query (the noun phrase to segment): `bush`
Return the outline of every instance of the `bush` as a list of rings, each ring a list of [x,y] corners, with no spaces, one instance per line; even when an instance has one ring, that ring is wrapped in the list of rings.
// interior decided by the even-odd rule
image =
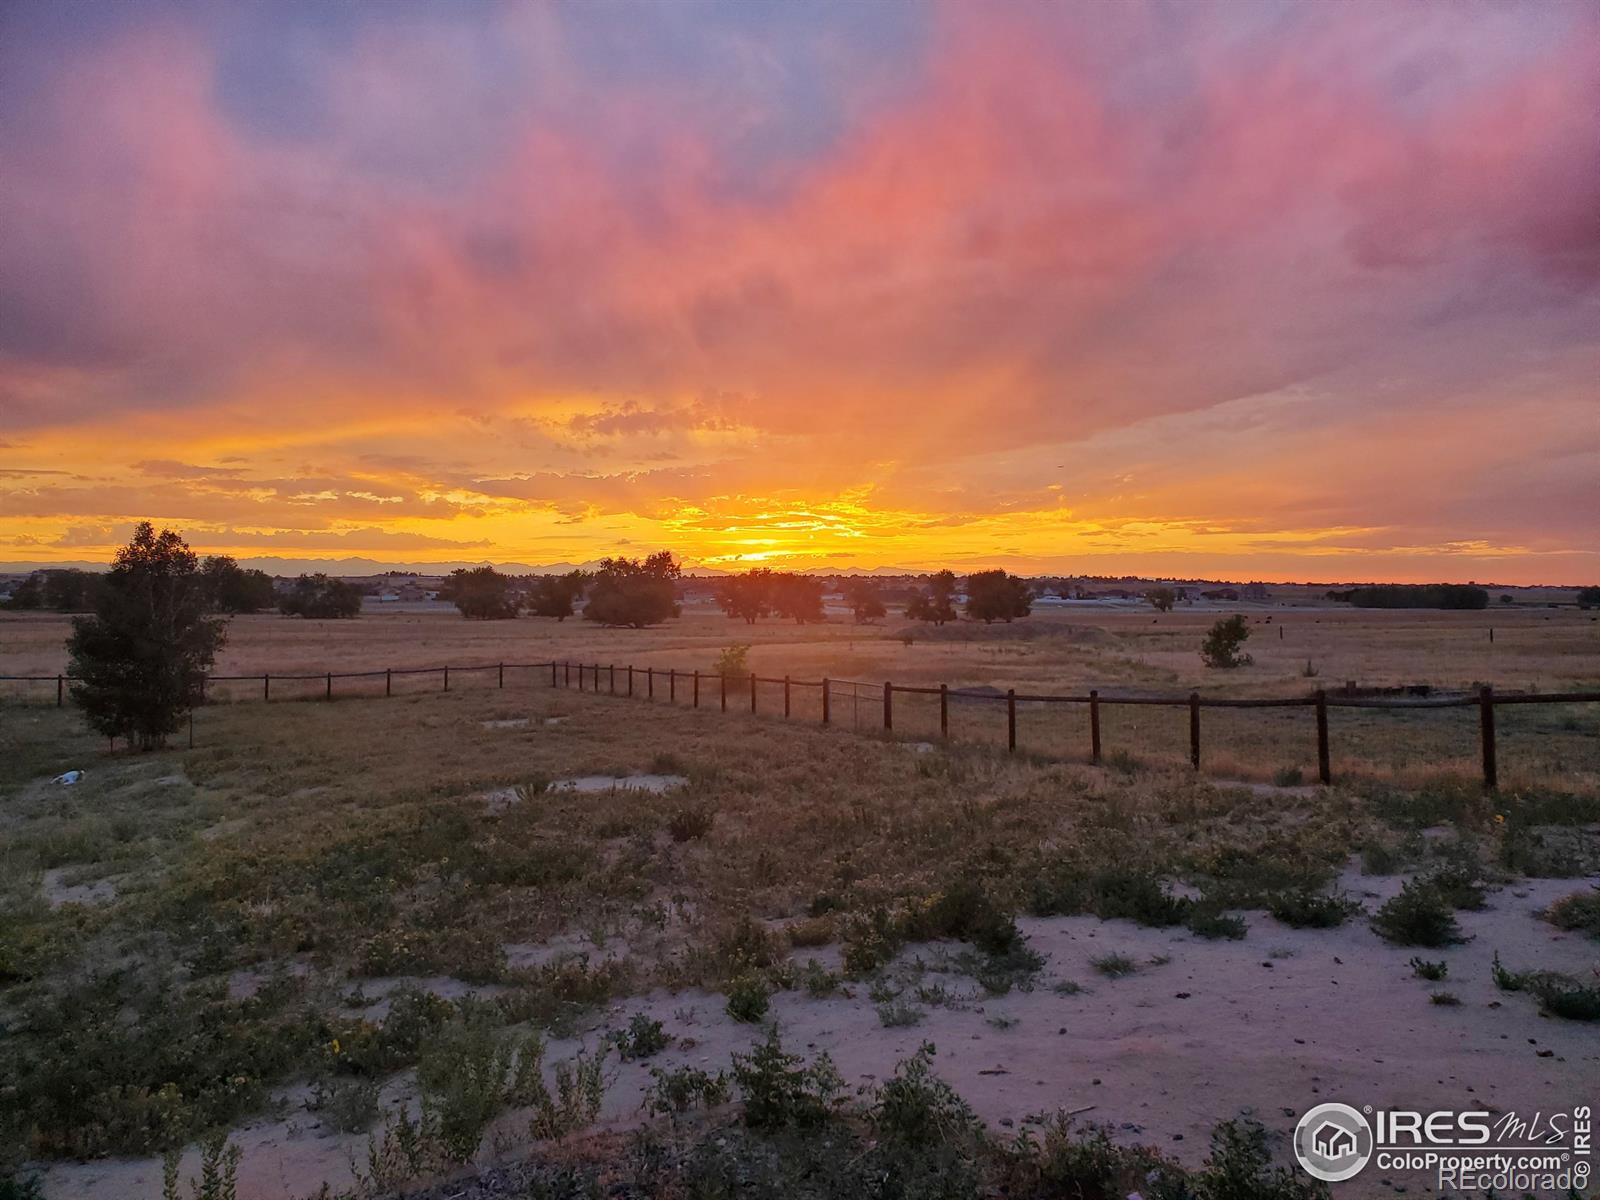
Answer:
[[[1229,669],[1250,665],[1254,659],[1247,653],[1242,653],[1241,648],[1251,635],[1245,617],[1237,615],[1220,620],[1212,626],[1202,644],[1200,654],[1205,665],[1210,668]]]
[[[1575,892],[1559,899],[1549,906],[1544,915],[1546,919],[1559,928],[1572,931],[1582,931],[1593,937],[1600,938],[1600,889],[1586,892]]]
[[[611,1040],[617,1047],[620,1057],[626,1061],[633,1061],[650,1057],[666,1048],[673,1039],[665,1033],[662,1021],[650,1019],[641,1013],[634,1016],[626,1030],[613,1034]]]
[[[1425,960],[1418,956],[1414,956],[1409,962],[1415,976],[1430,981],[1442,981],[1448,976],[1448,965],[1444,960],[1434,961]]]
[[[800,1056],[784,1052],[776,1027],[772,1027],[763,1041],[757,1044],[749,1055],[733,1055],[733,1075],[744,1103],[744,1123],[751,1128],[771,1131],[792,1127],[815,1127],[827,1119],[844,1091],[844,1085],[826,1052],[810,1065],[804,1065]]]
[[[279,601],[279,611],[287,616],[297,616],[308,619],[346,619],[358,616],[362,605],[362,593],[357,585],[319,573],[313,575],[301,575]]]
[[[1271,915],[1286,924],[1298,928],[1330,928],[1339,926],[1361,909],[1359,903],[1340,895],[1329,895],[1307,889],[1294,889],[1273,894],[1267,898],[1266,906]]]
[[[1229,915],[1215,909],[1196,905],[1186,921],[1187,928],[1197,936],[1212,940],[1241,940],[1247,935],[1248,927],[1244,919],[1235,915]]]
[[[1383,905],[1371,919],[1371,926],[1380,936],[1397,945],[1434,948],[1461,943],[1464,939],[1450,907],[1433,887],[1424,881],[1414,880],[1405,884],[1400,893]]]
[[[1030,908],[1036,916],[1068,915],[1090,913],[1104,920],[1129,919],[1146,926],[1167,927],[1184,923],[1193,907],[1192,901],[1167,894],[1159,877],[1148,871],[1135,869],[1104,870],[1085,876],[1064,864],[1034,880]]]
[[[759,1022],[767,1015],[771,993],[767,982],[759,975],[751,974],[736,979],[729,988],[726,1003],[726,1011],[734,1020],[745,1023]]]

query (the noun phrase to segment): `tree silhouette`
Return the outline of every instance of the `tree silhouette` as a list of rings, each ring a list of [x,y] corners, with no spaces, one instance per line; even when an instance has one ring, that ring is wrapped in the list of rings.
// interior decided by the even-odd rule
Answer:
[[[966,612],[968,617],[990,623],[998,619],[1009,623],[1015,618],[1028,616],[1031,611],[1031,590],[1026,581],[999,569],[972,573],[968,579]]]
[[[858,578],[850,581],[845,587],[845,596],[852,609],[856,623],[860,624],[882,619],[888,614],[880,594],[878,586],[873,580]]]
[[[440,588],[440,597],[453,603],[464,616],[470,619],[508,619],[516,617],[520,609],[520,598],[513,589],[513,579],[486,565],[478,568],[453,570]]]
[[[910,618],[940,625],[956,619],[953,601],[957,580],[951,570],[943,570],[930,577],[930,583],[926,590],[913,597],[906,607],[905,614]]]
[[[529,588],[527,606],[532,615],[540,617],[551,617],[561,621],[573,615],[576,600],[582,597],[590,577],[583,570],[575,570],[562,575],[548,575],[535,579]]]
[[[1231,617],[1217,621],[1211,628],[1203,642],[1200,653],[1205,665],[1210,668],[1227,669],[1250,665],[1254,659],[1247,653],[1241,653],[1241,647],[1251,634],[1245,618],[1237,614]]]
[[[641,561],[621,557],[603,559],[589,586],[589,598],[583,612],[584,618],[606,625],[642,628],[678,616],[681,610],[676,597],[676,584],[681,575],[681,567],[668,551],[661,551]]]
[[[318,573],[310,576],[302,574],[279,599],[279,611],[288,616],[298,616],[309,619],[336,619],[353,618],[359,614],[362,604],[362,593],[357,585]]]
[[[94,614],[76,618],[67,644],[74,678],[70,696],[94,729],[107,736],[124,738],[141,750],[158,748],[178,729],[185,714],[203,700],[205,676],[225,636],[224,622],[209,614],[213,603],[195,555],[178,534],[166,529],[157,536],[150,521],[140,522],[129,545],[121,549],[97,592]]]
[[[1171,611],[1176,601],[1176,593],[1170,587],[1157,587],[1146,592],[1145,598],[1158,612],[1167,612]]]
[[[770,568],[758,567],[741,574],[728,576],[720,582],[716,590],[717,603],[730,618],[740,618],[752,625],[771,611],[776,575]]]
[[[807,575],[794,573],[776,573],[773,578],[773,609],[779,616],[794,620],[797,624],[818,623],[825,621],[822,584],[820,580]]]
[[[232,556],[208,556],[202,561],[200,569],[215,609],[226,614],[253,613],[274,606],[275,594],[272,578],[260,570],[241,568]]]

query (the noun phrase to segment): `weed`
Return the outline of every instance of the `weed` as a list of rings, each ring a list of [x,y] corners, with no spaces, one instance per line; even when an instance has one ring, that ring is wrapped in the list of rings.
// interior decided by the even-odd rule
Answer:
[[[838,975],[828,970],[815,959],[809,959],[798,975],[797,982],[812,998],[821,998],[831,995],[840,989],[841,980]]]
[[[1422,979],[1435,982],[1444,980],[1448,974],[1448,965],[1444,960],[1432,961],[1423,959],[1419,956],[1414,956],[1409,962],[1415,976]]]
[[[1529,974],[1512,972],[1504,968],[1496,951],[1493,956],[1491,967],[1491,975],[1497,989],[1508,992],[1515,992],[1524,990],[1529,978]]]
[[[922,1009],[903,999],[896,999],[877,1005],[876,1011],[882,1026],[890,1028],[910,1027],[921,1023],[925,1015]]]
[[[674,842],[679,843],[706,838],[712,830],[716,814],[713,808],[702,805],[686,805],[676,809],[669,818],[667,828]]]
[[[791,945],[797,948],[811,948],[830,944],[835,937],[833,920],[824,917],[803,919],[789,926],[787,931]]]
[[[1414,880],[1406,883],[1399,894],[1384,904],[1371,919],[1372,928],[1382,937],[1397,945],[1435,948],[1459,943],[1465,940],[1449,906],[1432,886],[1422,881]]]
[[[1081,994],[1085,990],[1082,984],[1074,980],[1065,979],[1058,981],[1052,988],[1057,994],[1067,996]]]
[[[597,1119],[603,1103],[606,1086],[604,1067],[606,1048],[603,1044],[592,1055],[581,1051],[571,1059],[557,1065],[555,1069],[555,1094],[553,1098],[546,1092],[539,1100],[536,1112],[530,1123],[530,1133],[534,1138],[557,1139],[586,1128]]]
[[[1099,973],[1109,978],[1120,978],[1133,973],[1138,969],[1137,964],[1129,957],[1115,952],[1092,959],[1089,964]]]
[[[1279,768],[1274,774],[1273,779],[1274,785],[1281,788],[1297,787],[1302,785],[1304,781],[1303,773],[1300,767]]]
[[[1036,916],[1049,916],[1091,913],[1104,920],[1129,919],[1146,926],[1167,927],[1182,923],[1188,916],[1193,902],[1167,893],[1158,877],[1145,870],[1113,869],[1083,875],[1062,864],[1034,880],[1031,908]]]
[[[1439,1006],[1459,1006],[1461,1002],[1457,996],[1447,991],[1438,991],[1430,994],[1430,1003]]]
[[[611,1039],[623,1061],[633,1061],[650,1057],[666,1048],[673,1039],[664,1032],[662,1021],[650,1019],[640,1012],[632,1018],[627,1029],[613,1034]]]
[[[1535,985],[1534,989],[1545,1011],[1554,1016],[1572,1020],[1589,1021],[1600,1021],[1600,987],[1583,985],[1572,979],[1551,974],[1543,976]]]
[[[216,1132],[201,1142],[201,1173],[199,1179],[190,1182],[190,1200],[235,1200],[238,1166],[241,1156],[240,1149],[229,1142],[225,1132]],[[162,1200],[179,1200],[179,1163],[182,1149],[174,1148],[163,1156],[163,1185]]]
[[[729,1097],[729,1080],[723,1072],[712,1075],[700,1069],[685,1066],[666,1071],[652,1067],[650,1073],[653,1083],[645,1103],[646,1110],[653,1115],[676,1117],[696,1106],[711,1109],[726,1103]]]

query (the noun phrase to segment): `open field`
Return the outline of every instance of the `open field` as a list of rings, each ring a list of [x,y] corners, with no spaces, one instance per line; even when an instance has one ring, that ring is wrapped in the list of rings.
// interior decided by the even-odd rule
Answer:
[[[582,694],[526,679],[365,702],[216,704],[201,712],[197,748],[143,756],[109,755],[68,709],[9,707],[0,718],[0,1011],[10,1034],[0,1050],[0,1140],[42,1163],[48,1196],[159,1196],[162,1147],[233,1127],[245,1200],[352,1187],[376,1195],[366,1148],[398,1106],[481,1117],[479,1164],[547,1153],[551,1134],[635,1126],[663,1071],[725,1071],[773,1019],[789,1051],[832,1058],[847,1092],[878,1087],[927,1040],[939,1047],[933,1066],[986,1121],[995,1170],[1021,1169],[999,1147],[1036,1114],[1079,1110],[1076,1122],[1199,1169],[1213,1126],[1236,1117],[1260,1121],[1279,1160],[1295,1114],[1322,1098],[1425,1107],[1461,1100],[1520,1111],[1578,1102],[1600,1063],[1594,1024],[1596,928],[1552,924],[1551,905],[1600,879],[1600,793],[1581,769],[1488,798],[1470,781],[1356,777],[1336,788],[1218,784],[1151,754],[1101,769],[968,745],[936,748],[795,722]],[[1023,684],[1109,682],[1164,689],[1209,682],[1186,658],[1202,621],[1132,619],[1087,635],[1072,621],[1043,636],[962,628],[972,639],[898,641],[879,628],[755,626],[751,661],[761,672]],[[389,618],[317,626],[260,617],[237,622],[223,671],[575,657],[703,667],[746,627],[698,615],[641,635],[567,625]],[[1530,620],[1481,648],[1466,620],[1313,616],[1226,685],[1235,691],[1303,688],[1293,662],[1313,643],[1335,678],[1456,683],[1486,676],[1543,688],[1593,684],[1596,634],[1587,622]],[[482,1098],[460,1074],[476,1039],[543,1037],[545,1072],[609,1045],[637,1019],[660,1022],[666,1046],[644,1058],[608,1052],[595,1111],[543,1106],[530,1086]],[[1422,949],[1379,936],[1368,919],[1414,878],[1468,940]],[[732,1136],[721,1104],[664,1134],[693,1145],[673,1187],[705,1190],[705,1144]],[[46,669],[60,621],[6,623],[7,668]],[[659,775],[666,790],[562,791],[561,780]],[[1490,977],[1495,954],[1525,985],[1503,992]],[[1419,743],[1409,727],[1390,751],[1398,773]],[[1415,956],[1446,964],[1443,982],[1415,978]],[[417,1161],[424,1174],[453,1170],[442,1153]],[[74,766],[89,774],[74,788],[48,782]],[[1592,724],[1569,738],[1593,754]],[[1409,666],[1369,675],[1386,656]]]
[[[926,627],[897,620],[865,627],[845,621],[803,627],[772,620],[749,626],[701,608],[653,630],[607,630],[579,620],[472,622],[452,613],[367,615],[355,621],[307,622],[268,615],[236,618],[215,672],[220,675],[290,675],[559,660],[708,672],[729,642],[749,643],[749,666],[761,676],[862,681],[869,686],[835,690],[834,721],[863,731],[882,727],[881,683],[986,687],[1044,694],[1098,688],[1107,693],[1251,697],[1307,695],[1313,688],[1427,686],[1452,691],[1490,682],[1499,691],[1571,691],[1600,688],[1600,621],[1587,612],[1520,607],[1507,611],[1454,613],[1240,606],[1252,619],[1252,666],[1231,672],[1205,670],[1196,649],[1217,611],[1156,614],[1146,609],[1041,614],[1011,625]],[[1408,782],[1478,775],[1477,713],[1460,708],[1429,711],[1336,710],[1330,728],[1333,774]],[[1600,787],[1600,705],[1507,707],[1498,714],[1503,786]],[[1205,771],[1220,777],[1256,781],[1317,776],[1313,715],[1309,709],[1210,710],[1204,714]],[[1187,713],[1178,709],[1107,707],[1102,713],[1104,753],[1123,765],[1182,763],[1188,756]],[[0,674],[49,675],[65,670],[66,617],[0,617]],[[1089,732],[1085,706],[1020,706],[1019,748],[1059,758],[1088,758]],[[1004,744],[1004,705],[968,701],[952,707],[952,737]],[[914,740],[938,736],[937,698],[906,695],[896,698],[895,733]],[[324,681],[279,679],[270,688],[275,700],[324,695]],[[53,703],[54,683],[0,683],[0,696]],[[819,719],[819,691],[795,687],[791,698],[796,721]],[[382,676],[336,682],[337,697],[382,696]],[[259,700],[259,681],[216,684],[215,699]],[[396,677],[396,692],[432,692],[442,685],[437,675]],[[782,686],[763,684],[757,702],[764,713],[782,712]],[[494,686],[493,671],[455,674],[453,689]],[[548,684],[539,672],[507,669],[508,688]],[[746,694],[729,705],[749,707]]]

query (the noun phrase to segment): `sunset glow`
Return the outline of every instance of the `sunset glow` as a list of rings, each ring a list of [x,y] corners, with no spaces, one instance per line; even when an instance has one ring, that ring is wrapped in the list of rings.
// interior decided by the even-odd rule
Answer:
[[[1592,4],[952,3],[174,4],[7,5],[0,19],[0,561],[104,561],[141,517],[181,529],[198,550],[258,558],[548,564],[670,547],[692,566],[903,567],[1228,577],[1593,583],[1600,575],[1600,9]]]

